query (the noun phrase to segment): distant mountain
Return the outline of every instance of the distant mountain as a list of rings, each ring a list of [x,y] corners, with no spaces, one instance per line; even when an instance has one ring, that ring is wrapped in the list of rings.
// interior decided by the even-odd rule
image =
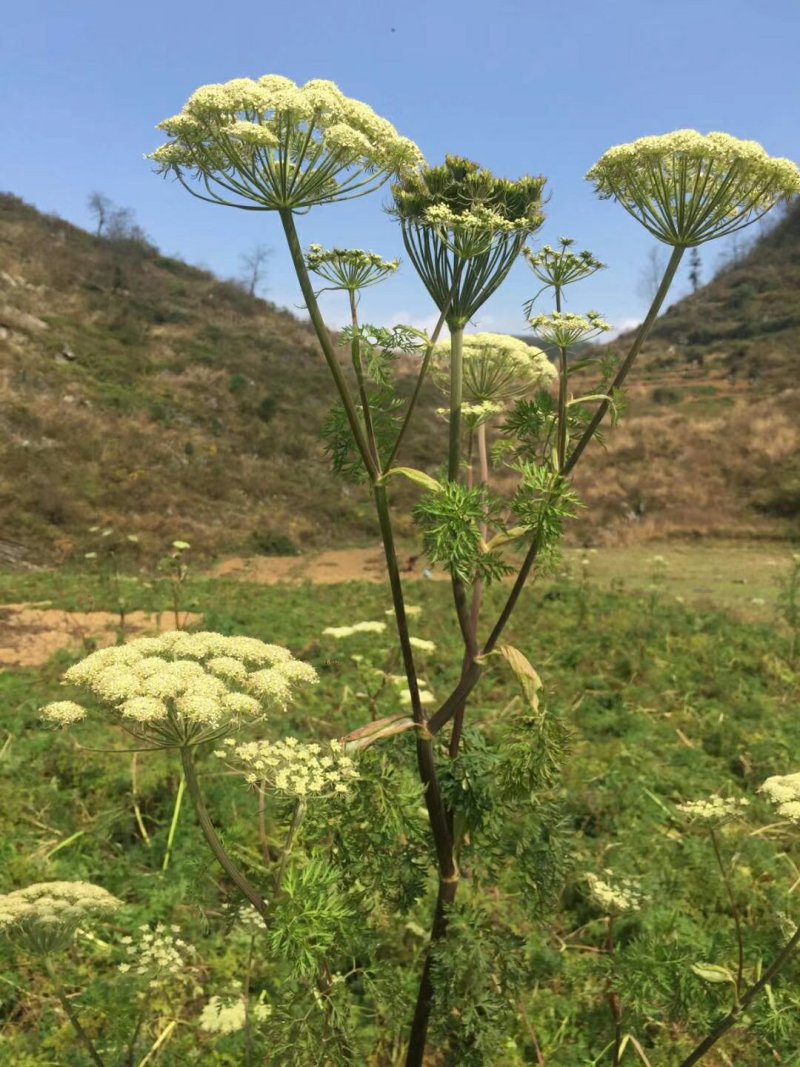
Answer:
[[[319,434],[331,402],[331,384],[311,330],[289,313],[157,250],[141,239],[97,237],[7,195],[0,195],[0,560],[46,561],[91,550],[94,525],[137,537],[142,554],[160,555],[173,538],[186,539],[201,555],[278,550],[376,538],[371,505],[364,488],[345,484],[330,473]],[[593,506],[570,536],[594,542],[688,532],[777,535],[798,529],[800,510],[797,363],[800,335],[800,211],[794,210],[741,261],[663,315],[631,378],[629,415],[607,437],[607,455],[596,445],[576,471],[578,489]],[[405,462],[431,470],[431,456],[441,456],[445,427],[434,411],[442,399],[432,387],[425,391]],[[395,489],[413,500],[413,486]],[[611,347],[623,352],[625,337]]]

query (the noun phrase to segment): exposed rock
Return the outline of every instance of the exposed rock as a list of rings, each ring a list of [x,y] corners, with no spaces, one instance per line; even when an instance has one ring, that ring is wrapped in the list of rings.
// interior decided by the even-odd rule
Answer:
[[[48,330],[48,324],[36,316],[4,304],[0,309],[0,325],[11,329],[37,333]]]

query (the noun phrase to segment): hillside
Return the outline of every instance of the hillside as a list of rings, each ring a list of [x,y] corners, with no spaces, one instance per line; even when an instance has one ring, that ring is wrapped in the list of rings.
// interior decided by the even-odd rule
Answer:
[[[608,528],[605,537],[616,542],[657,536],[714,534],[742,537],[800,536],[800,383],[796,374],[800,352],[800,204],[795,204],[770,231],[754,242],[748,252],[696,292],[667,308],[657,322],[629,379],[627,414],[618,427],[607,433],[604,474],[600,475],[601,449],[576,470],[576,483],[593,516],[579,519],[576,535],[591,538],[595,523]],[[623,354],[633,337],[628,333],[607,347]]]
[[[329,379],[311,330],[291,315],[177,259],[166,258],[144,241],[101,239],[6,195],[0,197],[0,443],[2,450],[0,560],[35,563],[69,558],[93,548],[90,527],[98,525],[136,536],[142,555],[159,556],[173,538],[187,539],[199,555],[262,552],[373,540],[377,535],[367,494],[330,474],[319,434],[332,397]],[[631,380],[628,415],[607,437],[607,453],[596,447],[578,469],[577,486],[591,509],[573,528],[571,539],[597,543],[696,533],[782,537],[800,527],[800,472],[797,420],[800,404],[793,366],[800,344],[800,211],[794,210],[741,261],[662,316]],[[432,411],[441,400],[432,390],[424,398],[407,463],[429,467],[445,428]]]
[[[329,378],[311,329],[289,314],[203,271],[162,255],[144,242],[99,238],[7,195],[0,197],[0,414],[2,554],[8,561],[65,558],[94,547],[88,529],[97,524],[137,536],[142,555],[160,555],[173,538],[187,539],[199,555],[249,551],[270,551],[374,538],[376,529],[366,492],[331,475],[319,433],[332,400]],[[440,420],[426,419],[431,434],[444,432]],[[416,447],[427,449],[431,437],[424,432]]]

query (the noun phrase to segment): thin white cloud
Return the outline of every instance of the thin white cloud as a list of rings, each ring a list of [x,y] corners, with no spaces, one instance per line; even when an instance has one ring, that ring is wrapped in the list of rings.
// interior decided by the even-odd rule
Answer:
[[[611,332],[602,335],[598,340],[603,342],[614,340],[622,334],[632,330],[639,326],[643,320],[639,317],[631,316],[627,316],[617,320]]]

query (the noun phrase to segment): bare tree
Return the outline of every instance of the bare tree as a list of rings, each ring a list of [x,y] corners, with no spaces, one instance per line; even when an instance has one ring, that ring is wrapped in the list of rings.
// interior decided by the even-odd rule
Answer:
[[[244,280],[249,296],[255,296],[257,290],[262,283],[266,270],[266,265],[272,253],[271,249],[264,245],[257,245],[252,250],[241,255],[240,259],[247,275]]]
[[[658,246],[652,246],[649,251],[645,265],[642,270],[637,287],[637,293],[644,302],[648,304],[652,302],[662,282],[667,262],[665,250]]]
[[[112,201],[106,196],[98,191],[95,191],[90,194],[88,201],[89,210],[95,216],[96,224],[95,236],[101,237],[104,226],[107,224],[110,215],[114,209]]]
[[[701,261],[698,249],[695,247],[690,251],[689,264],[689,281],[692,287],[692,292],[697,292],[700,285]]]

